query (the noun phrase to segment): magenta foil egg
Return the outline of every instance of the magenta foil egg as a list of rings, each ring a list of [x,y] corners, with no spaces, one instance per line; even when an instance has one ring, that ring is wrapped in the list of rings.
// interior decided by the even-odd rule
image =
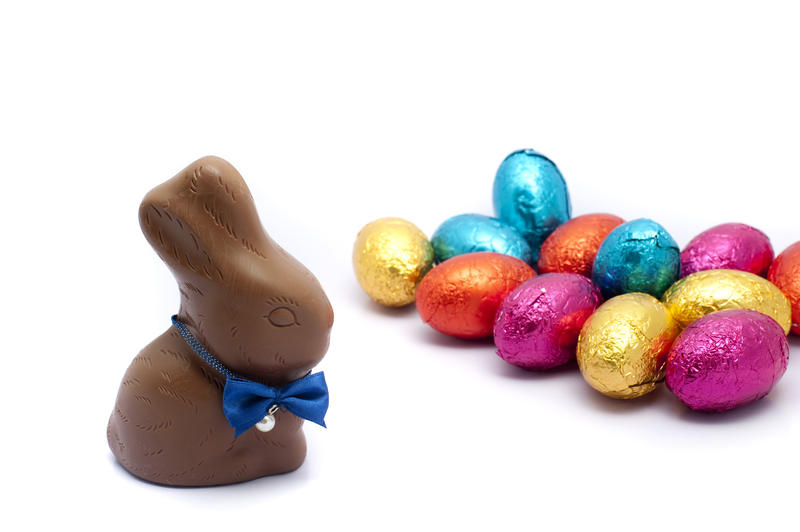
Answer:
[[[739,223],[726,223],[711,228],[694,237],[681,253],[681,276],[684,277],[698,271],[717,269],[732,269],[746,271],[757,275],[766,276],[767,272],[774,257],[774,252],[769,239],[763,232],[751,226]]]
[[[770,317],[756,311],[734,309],[711,313],[695,321],[682,332],[673,345],[668,356],[666,368],[666,383],[669,389],[691,409],[712,412],[722,412],[741,406],[766,396],[786,370],[789,354],[788,342],[782,327]]]
[[[570,273],[550,273],[531,278],[520,285],[505,298],[497,313],[494,328],[494,339],[498,355],[507,362],[522,368],[532,370],[547,370],[564,364],[575,359],[576,346],[581,327],[602,302],[600,290],[586,276]]]

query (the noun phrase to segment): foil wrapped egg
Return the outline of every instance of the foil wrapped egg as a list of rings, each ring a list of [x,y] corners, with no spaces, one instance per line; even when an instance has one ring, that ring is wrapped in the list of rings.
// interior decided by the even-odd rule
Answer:
[[[583,377],[593,388],[610,397],[624,399],[636,398],[654,390],[659,382],[663,380],[667,354],[679,331],[679,326],[661,302],[648,294],[630,293],[615,297],[605,302],[587,319],[580,333],[576,352],[578,364]]]
[[[452,217],[446,220],[434,233],[431,240],[433,247],[436,262],[442,262],[457,255],[475,252],[496,252],[512,256],[530,264],[532,260],[532,251],[527,242],[517,230],[497,219],[477,214],[464,214]]]
[[[595,257],[603,241],[613,229],[625,222],[622,218],[609,214],[587,214],[570,219],[556,228],[547,238],[542,245],[540,250],[537,269],[539,273],[550,273],[555,272],[580,274],[591,278]]]
[[[522,368],[532,370],[547,370],[567,363],[575,359],[575,352],[579,334],[584,323],[603,301],[600,291],[586,276],[570,273],[549,273],[528,279],[509,294],[499,308],[494,326],[494,339],[498,355],[507,362]]]
[[[681,253],[681,276],[686,276],[699,271],[714,269],[732,269],[745,271],[762,276],[766,276],[771,263],[774,257],[774,252],[769,239],[763,232],[751,226],[739,223],[726,223],[711,228],[694,237]]]
[[[680,253],[677,243],[661,225],[649,219],[642,218],[625,223],[613,229],[601,244],[594,261],[592,273],[592,279],[601,290],[605,298],[610,298],[624,293],[643,292],[659,298],[666,289],[678,279],[680,270]]]
[[[772,264],[768,273],[768,280],[775,284],[786,296],[790,302],[792,315],[791,331],[800,336],[800,241],[791,245],[778,256]]]
[[[479,252],[456,256],[436,266],[422,281],[417,289],[416,306],[423,321],[439,332],[456,337],[471,339],[491,336],[497,309],[509,292],[526,280],[536,275],[529,265],[517,258],[493,252]]]
[[[356,277],[363,290],[375,301],[381,304],[394,307],[403,306],[414,302],[416,288],[422,279],[432,267],[434,256],[433,249],[425,234],[410,222],[399,218],[382,218],[368,224],[359,232],[354,245],[352,259]]]
[[[712,412],[727,411],[765,397],[786,371],[789,354],[788,341],[781,326],[773,319],[759,312],[750,310],[732,309],[709,314],[692,323],[682,332],[673,345],[667,358],[666,383],[670,390],[691,409]]]
[[[571,207],[569,195],[565,180],[554,163],[542,154],[530,149],[515,151],[507,156],[497,171],[493,188],[493,201],[496,214],[499,219],[517,229],[530,245],[534,261],[538,259],[539,249],[544,240],[560,225],[570,219]]]
[[[678,281],[663,294],[662,301],[683,328],[707,314],[721,310],[734,309],[745,309],[758,311],[769,316],[779,323],[787,335],[791,325],[791,307],[788,299],[777,287],[766,279],[751,273],[737,270],[718,269],[697,272]]]

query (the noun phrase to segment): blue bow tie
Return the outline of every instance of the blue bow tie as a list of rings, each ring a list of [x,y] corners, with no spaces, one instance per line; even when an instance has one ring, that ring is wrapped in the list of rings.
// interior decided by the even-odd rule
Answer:
[[[266,417],[272,407],[282,407],[298,417],[311,421],[325,427],[324,417],[329,405],[328,389],[322,372],[308,375],[281,388],[276,388],[242,378],[231,371],[200,344],[183,323],[173,316],[172,323],[193,350],[211,366],[226,377],[226,381],[223,396],[223,412],[230,425],[235,429],[235,438]]]

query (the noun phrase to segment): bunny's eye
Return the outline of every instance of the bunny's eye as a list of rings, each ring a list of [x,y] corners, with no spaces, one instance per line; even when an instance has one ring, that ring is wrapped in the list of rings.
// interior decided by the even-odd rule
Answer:
[[[271,311],[267,316],[267,318],[272,325],[278,327],[288,327],[297,324],[297,319],[294,311],[287,307],[278,307]]]

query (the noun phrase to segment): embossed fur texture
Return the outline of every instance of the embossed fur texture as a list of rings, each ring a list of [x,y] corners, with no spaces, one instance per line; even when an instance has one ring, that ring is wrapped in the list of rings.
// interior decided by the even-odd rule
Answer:
[[[139,217],[144,236],[176,277],[180,293],[179,317],[201,343],[229,368],[243,377],[273,386],[281,386],[307,375],[326,353],[334,311],[316,278],[301,264],[271,240],[261,226],[249,189],[236,169],[220,158],[205,156],[147,194],[140,206]],[[294,470],[303,463],[307,449],[300,419],[285,410],[277,411],[274,431],[264,433],[252,428],[236,439],[222,412],[223,378],[195,354],[173,327],[168,329],[136,355],[123,378],[107,430],[109,447],[121,465],[135,476],[155,483],[179,486],[202,486],[234,483]]]

